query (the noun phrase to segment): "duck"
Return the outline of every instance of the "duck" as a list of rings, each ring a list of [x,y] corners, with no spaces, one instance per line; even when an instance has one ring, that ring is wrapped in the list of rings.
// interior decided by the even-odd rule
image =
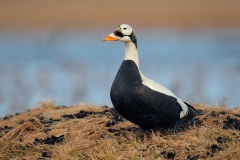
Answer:
[[[103,39],[103,41],[117,41],[125,43],[125,56],[123,61],[117,73],[110,90],[110,96],[113,106],[124,118],[146,130],[155,128],[159,127],[164,128],[170,128],[175,127],[177,123],[183,119],[189,120],[196,116],[196,109],[192,106],[179,98],[171,91],[167,88],[160,84],[144,76],[141,72],[139,67],[138,48],[137,41],[137,37],[135,32],[131,26],[127,24],[122,24],[117,26],[113,33],[110,34]]]

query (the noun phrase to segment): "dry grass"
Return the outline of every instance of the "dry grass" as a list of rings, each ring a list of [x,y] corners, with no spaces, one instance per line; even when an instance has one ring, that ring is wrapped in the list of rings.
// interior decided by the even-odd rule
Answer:
[[[55,106],[50,102],[41,102],[37,108],[20,114],[3,118],[0,122],[0,159],[42,159],[46,158],[59,159],[125,159],[201,159],[239,159],[240,155],[240,144],[239,119],[240,121],[239,109],[233,109],[212,107],[205,105],[195,105],[196,108],[205,110],[206,114],[198,118],[200,122],[184,130],[174,132],[174,130],[164,131],[143,131],[133,124],[127,121],[117,121],[114,117],[113,112],[107,111],[112,109],[93,106],[85,106],[79,105],[68,107]],[[81,110],[85,111],[79,112]]]

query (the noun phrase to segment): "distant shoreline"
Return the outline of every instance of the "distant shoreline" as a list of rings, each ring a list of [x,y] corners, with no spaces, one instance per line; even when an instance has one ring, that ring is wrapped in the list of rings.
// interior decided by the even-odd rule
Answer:
[[[176,0],[170,1],[160,1],[154,0],[150,3],[147,1],[129,1],[125,5],[125,1],[121,2],[107,0],[100,3],[97,1],[68,1],[60,0],[58,1],[54,0],[52,1],[25,1],[21,2],[15,1],[0,1],[0,8],[1,12],[0,17],[0,30],[5,30],[32,29],[36,30],[49,29],[82,29],[111,28],[121,23],[127,23],[140,28],[173,28],[188,29],[211,28],[240,28],[240,9],[239,11],[240,1],[232,0],[226,2],[224,1],[195,1],[185,0],[180,2]]]

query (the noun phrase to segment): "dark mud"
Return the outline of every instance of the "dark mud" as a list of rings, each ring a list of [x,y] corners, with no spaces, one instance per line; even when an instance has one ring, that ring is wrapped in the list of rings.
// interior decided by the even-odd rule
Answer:
[[[9,126],[5,126],[1,128],[0,127],[0,132],[8,132],[12,129],[14,128]]]
[[[5,127],[1,127],[0,130],[0,137],[1,137],[6,134],[11,130],[14,128],[10,126],[3,126]]]
[[[97,116],[95,115],[102,116],[106,116],[110,119],[106,124],[107,127],[110,127],[115,125],[119,122],[121,122],[125,120],[114,108],[110,108],[112,109],[107,109],[101,112],[97,112],[80,110],[79,113],[73,114],[65,114],[61,116],[62,118],[67,119],[73,119],[77,118],[79,119],[84,118],[88,116]],[[107,108],[107,106],[104,106],[104,108]]]
[[[217,143],[224,144],[222,143],[226,143],[232,141],[232,139],[228,137],[224,137],[220,136],[216,138]]]
[[[173,158],[177,155],[173,152],[162,151],[162,152],[159,153],[165,158],[168,159],[175,159]]]
[[[211,148],[212,153],[215,153],[219,151],[223,151],[224,149],[216,144],[212,144],[210,148]]]
[[[73,114],[68,114],[62,115],[63,118],[68,119],[70,119],[83,118],[87,117],[87,116],[92,114],[94,112],[89,112],[82,110],[80,110],[79,113]]]
[[[51,137],[48,137],[44,139],[35,138],[34,142],[33,143],[34,145],[45,144],[52,145],[61,144],[62,143],[64,139],[64,135],[60,135],[59,137],[54,136],[53,134]]]
[[[235,129],[239,131],[240,131],[240,121],[239,120],[235,118],[230,118],[232,117],[228,116],[227,117],[224,121],[223,129]]]

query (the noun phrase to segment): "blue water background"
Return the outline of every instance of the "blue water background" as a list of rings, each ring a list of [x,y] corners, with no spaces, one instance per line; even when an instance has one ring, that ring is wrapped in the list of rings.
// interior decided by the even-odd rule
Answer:
[[[112,82],[123,59],[124,55],[124,44],[117,42],[102,42],[102,40],[110,31],[103,31],[99,32],[94,30],[88,31],[67,31],[9,32],[0,32],[0,116],[24,111],[28,108],[36,107],[39,101],[49,99],[53,100],[56,105],[64,105],[68,106],[79,103],[112,106],[109,93]],[[181,31],[161,29],[155,30],[138,30],[137,35],[141,70],[144,75],[162,84],[171,90],[182,99],[190,103],[205,103],[213,105],[227,105],[231,107],[240,107],[240,30],[226,30],[228,29],[216,30]]]

